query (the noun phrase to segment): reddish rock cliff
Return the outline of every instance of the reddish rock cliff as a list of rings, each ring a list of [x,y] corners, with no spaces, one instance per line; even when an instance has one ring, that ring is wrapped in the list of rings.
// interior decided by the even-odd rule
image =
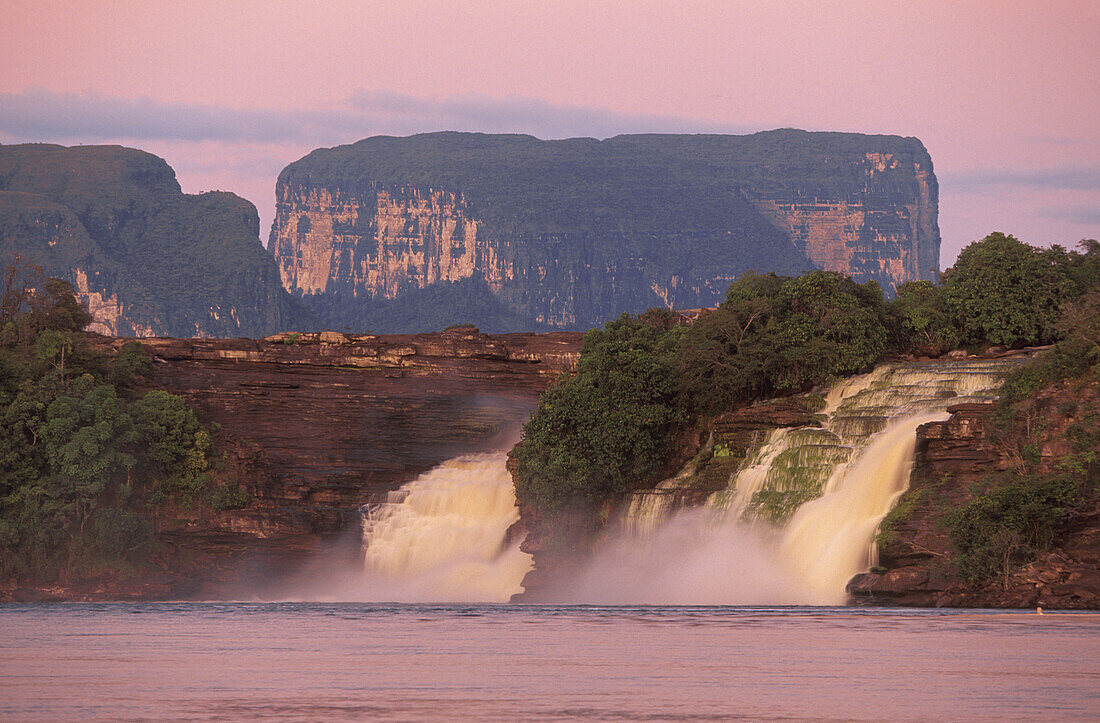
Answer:
[[[919,155],[868,152],[860,163],[865,180],[862,188],[842,199],[803,199],[758,197],[755,202],[758,209],[797,244],[818,268],[860,278],[875,278],[888,289],[914,279],[935,279],[939,267],[938,248],[921,240],[938,238],[938,193],[936,181],[926,160]],[[883,186],[894,181],[902,173],[910,177],[915,186],[914,193],[899,205],[889,208],[882,201]]]
[[[196,598],[259,592],[285,578],[324,549],[327,556],[358,553],[358,508],[453,456],[504,448],[513,443],[542,390],[577,359],[581,335],[575,333],[484,335],[469,327],[434,334],[387,336],[323,334],[283,334],[263,340],[141,339],[155,356],[155,385],[184,396],[206,425],[219,425],[222,448],[228,450],[227,474],[240,481],[255,500],[245,509],[220,512],[182,511],[161,524],[158,536],[166,547],[155,560],[159,571],[119,580],[101,580],[57,589],[0,590],[0,599],[119,599]],[[117,347],[127,339],[100,338],[98,344]],[[249,588],[233,587],[243,580],[251,580]]]
[[[988,473],[1013,468],[1019,462],[1006,447],[991,442],[989,426],[995,406],[968,404],[951,408],[952,416],[948,420],[919,427],[916,460],[908,491],[900,504],[909,504],[912,510],[894,525],[881,554],[881,568],[854,577],[847,587],[853,602],[890,605],[988,607],[1100,608],[1100,509],[1075,516],[1050,549],[1033,562],[1012,572],[1009,578],[974,587],[962,581],[952,560],[954,552],[944,522],[945,509],[973,498],[976,482]],[[1065,415],[1053,416],[1053,405],[1048,410],[1049,438],[1059,438],[1070,420]],[[1054,467],[1064,451],[1056,444],[1041,448],[1044,466]]]

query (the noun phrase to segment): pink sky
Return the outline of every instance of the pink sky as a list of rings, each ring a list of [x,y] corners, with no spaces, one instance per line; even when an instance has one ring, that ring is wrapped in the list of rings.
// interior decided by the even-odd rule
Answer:
[[[336,145],[379,133],[398,134],[442,129],[527,132],[546,138],[652,130],[744,132],[779,127],[917,135],[930,150],[941,185],[942,264],[950,265],[961,246],[996,229],[1033,243],[1071,245],[1083,237],[1100,237],[1100,51],[1100,2],[606,2],[309,2],[68,3],[8,0],[0,33],[0,142],[122,143],[160,154],[176,169],[184,190],[232,189],[258,205],[265,231],[272,218],[275,176],[282,167],[315,147]]]

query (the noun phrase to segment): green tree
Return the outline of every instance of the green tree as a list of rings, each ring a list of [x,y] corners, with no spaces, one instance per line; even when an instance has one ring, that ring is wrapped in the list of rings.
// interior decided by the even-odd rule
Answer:
[[[79,330],[87,318],[66,284],[47,282],[25,282],[14,270],[2,279],[6,289],[0,311],[0,577],[45,581],[113,566],[139,564],[156,545],[149,518],[168,499],[189,503],[204,498],[211,487],[211,437],[180,397],[156,390],[137,397],[134,387],[147,377],[152,365],[148,352],[137,342],[124,343],[112,360],[93,347]],[[216,488],[208,500],[222,509],[247,505],[252,498],[236,484]]]
[[[144,395],[132,407],[135,426],[144,458],[149,462],[150,471],[157,475],[158,490],[186,504],[192,504],[210,483],[208,454],[211,442],[209,433],[203,429],[192,411],[181,398],[161,390],[153,390]]]
[[[610,497],[620,494],[647,480],[667,461],[672,431],[680,419],[676,401],[673,352],[675,335],[624,314],[601,330],[594,330],[585,335],[578,372],[547,391],[523,431],[523,443],[515,453],[517,468],[517,494],[522,501],[546,511],[572,506],[593,508]]]
[[[954,266],[943,274],[943,297],[945,307],[961,330],[964,342],[974,344],[988,343],[1009,346],[1023,346],[1049,343],[1054,340],[1062,302],[1071,292],[1072,286],[1064,265],[1057,262],[1056,258],[1011,236],[998,232],[968,246],[961,252]]]
[[[732,285],[725,301],[716,311],[699,319],[683,336],[678,355],[678,366],[690,407],[707,412],[716,412],[732,405],[776,393],[791,393],[859,371],[875,362],[884,351],[886,338],[885,308],[880,287],[872,281],[861,286],[835,273],[815,271],[793,279],[773,275],[745,274]]]
[[[971,583],[979,583],[998,576],[1006,587],[1013,567],[1034,557],[1037,552],[1048,549],[1060,527],[1074,506],[1078,494],[1077,483],[1066,475],[1038,478],[1019,478],[1001,486],[994,487],[949,512],[947,519],[950,538],[958,553],[956,563],[961,574]]]
[[[153,366],[151,356],[144,346],[139,342],[132,340],[123,344],[119,349],[110,369],[110,380],[117,386],[132,386],[140,380],[146,379],[151,375]]]
[[[895,344],[899,351],[910,352],[921,355],[938,356],[956,347],[961,341],[960,331],[946,310],[941,288],[926,279],[904,283],[897,288],[895,299],[890,303],[889,308],[895,339]]]
[[[112,481],[124,478],[135,462],[130,446],[139,439],[125,401],[110,384],[97,384],[91,375],[84,375],[73,384],[69,394],[57,397],[49,404],[41,430],[46,460],[64,499],[72,503],[77,511],[82,536],[85,523]]]
[[[860,371],[877,361],[885,349],[886,337],[884,300],[880,287],[873,281],[859,286],[847,278],[834,273],[815,271],[785,282],[782,289],[782,298],[785,303],[783,318],[776,325],[774,339],[769,342],[777,347],[767,367],[768,374],[778,392],[795,392]]]

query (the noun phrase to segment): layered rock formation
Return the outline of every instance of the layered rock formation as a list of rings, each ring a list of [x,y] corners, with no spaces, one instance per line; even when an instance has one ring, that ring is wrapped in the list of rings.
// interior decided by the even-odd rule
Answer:
[[[226,432],[262,449],[275,485],[260,492],[264,498],[321,513],[327,507],[346,509],[355,507],[453,456],[506,446],[518,432],[542,390],[577,358],[580,334],[568,333],[488,336],[469,326],[436,334],[404,335],[281,334],[262,341],[149,339],[143,342],[156,356],[156,385],[184,397],[206,423],[217,423]]]
[[[995,406],[968,404],[951,408],[951,419],[919,427],[915,467],[903,502],[911,511],[894,525],[888,543],[881,551],[881,567],[852,579],[847,588],[855,603],[918,606],[1100,608],[1100,509],[1072,521],[1049,550],[1024,567],[1014,570],[1010,577],[975,587],[964,584],[952,562],[953,550],[943,518],[946,507],[973,499],[977,483],[988,473],[1010,469],[1018,464],[1008,449],[991,441],[988,428]],[[1050,438],[1062,440],[1039,448],[1047,467],[1054,468],[1068,453],[1062,432],[1071,420],[1062,415],[1052,418]]]
[[[312,317],[295,303],[281,287],[273,261],[258,240],[258,216],[253,204],[228,192],[183,195],[172,169],[160,158],[138,150],[113,146],[64,147],[46,144],[0,145],[0,264],[7,266],[19,260],[40,267],[41,275],[67,279],[96,319],[89,329],[103,333],[142,336],[162,335],[192,337],[258,336],[309,323]]]
[[[73,587],[0,591],[0,599],[136,599],[220,597],[261,594],[307,564],[347,556],[358,556],[358,509],[453,456],[509,447],[545,387],[578,359],[581,335],[569,332],[488,336],[468,326],[437,334],[389,336],[322,334],[280,334],[264,340],[143,339],[155,359],[155,385],[183,396],[207,426],[218,426],[226,466],[255,500],[243,509],[214,513],[198,510],[158,523],[165,548],[158,556],[159,570],[120,580],[104,580]],[[103,337],[97,344],[117,348],[128,340]]]
[[[280,173],[270,247],[277,258],[284,286],[336,326],[388,330],[394,319],[392,300],[406,300],[404,322],[423,328],[464,320],[495,328],[588,328],[623,313],[659,306],[691,308],[716,304],[732,280],[748,269],[792,274],[819,267],[879,282],[889,290],[908,279],[934,278],[938,265],[937,186],[928,154],[917,139],[783,130],[746,136],[621,136],[606,140],[543,141],[527,136],[438,133],[403,138],[373,137],[349,146],[317,150]]]

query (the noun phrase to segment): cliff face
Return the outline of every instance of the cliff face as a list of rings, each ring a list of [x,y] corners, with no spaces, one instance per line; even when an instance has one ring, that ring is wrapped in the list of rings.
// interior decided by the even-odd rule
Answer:
[[[1052,548],[1027,565],[1014,570],[1008,578],[976,587],[965,585],[952,562],[954,552],[944,522],[944,508],[973,498],[977,484],[987,473],[1011,469],[1019,463],[1007,449],[990,441],[989,428],[994,406],[969,404],[951,408],[951,419],[918,428],[916,460],[908,492],[899,504],[911,505],[911,513],[894,527],[890,540],[880,552],[880,569],[856,576],[847,587],[854,602],[891,605],[989,607],[1100,608],[1100,509],[1074,520],[1061,532]],[[1038,448],[1045,468],[1054,469],[1069,453],[1063,432],[1073,418],[1054,414],[1054,403],[1044,416],[1047,441]]]
[[[449,458],[509,447],[547,384],[577,360],[581,335],[568,332],[490,336],[465,327],[438,334],[388,336],[321,334],[279,335],[263,340],[142,339],[155,358],[155,386],[184,396],[206,426],[218,425],[225,465],[255,500],[243,509],[218,512],[184,511],[158,523],[158,537],[165,548],[156,557],[157,568],[129,579],[93,581],[76,587],[11,590],[0,585],[0,599],[114,599],[203,598],[263,594],[265,584],[277,585],[312,564],[359,555],[358,509]],[[97,344],[119,348],[127,339],[103,338]]]
[[[373,189],[365,198],[336,190],[302,188],[297,196],[280,187],[280,205],[296,211],[285,219],[275,251],[286,287],[308,294],[323,293],[332,286],[356,296],[366,289],[370,294],[392,297],[409,288],[417,288],[441,281],[456,281],[480,273],[498,287],[506,274],[494,249],[478,236],[478,221],[471,219],[464,199],[443,191],[406,188],[390,191]],[[370,235],[379,240],[373,247],[363,242]]]
[[[377,336],[344,336],[337,333],[280,335],[262,341],[149,339],[143,342],[156,356],[156,385],[186,398],[204,422],[219,424],[225,432],[261,449],[274,482],[257,494],[292,506],[313,505],[312,512],[328,507],[351,509],[449,458],[462,454],[505,446],[519,430],[543,389],[577,358],[581,335],[572,333],[489,336],[469,327],[436,334]]]
[[[66,147],[44,144],[0,146],[0,264],[12,264],[17,258],[41,267],[43,274],[68,280],[96,318],[90,329],[107,334],[146,336],[258,336],[305,323],[312,318],[281,289],[276,267],[258,240],[258,216],[252,203],[226,192],[183,195],[171,168],[160,158],[137,150],[111,146]]]
[[[795,274],[817,267],[878,281],[889,290],[907,280],[933,277],[938,266],[937,188],[928,154],[917,140],[895,137],[777,131],[749,136],[622,136],[606,140],[540,141],[531,137],[444,133],[398,138],[376,137],[348,146],[316,151],[282,171],[276,188],[277,208],[270,241],[286,288],[335,325],[386,330],[392,322],[381,301],[407,298],[416,305],[417,291],[439,286],[444,297],[456,294],[455,282],[468,279],[515,318],[489,318],[461,303],[469,321],[491,326],[588,328],[626,311],[636,312],[655,306],[689,308],[716,304],[732,280],[748,269]],[[440,322],[438,303],[414,316],[423,329]]]
[[[863,176],[861,189],[842,200],[804,200],[793,194],[784,198],[756,198],[755,205],[767,218],[788,235],[817,267],[862,279],[873,278],[888,290],[907,280],[924,279],[934,280],[938,265],[938,186],[926,155],[867,152],[862,160],[855,160]],[[903,190],[893,186],[902,175],[909,176],[910,186]],[[891,210],[889,199],[905,199]]]

